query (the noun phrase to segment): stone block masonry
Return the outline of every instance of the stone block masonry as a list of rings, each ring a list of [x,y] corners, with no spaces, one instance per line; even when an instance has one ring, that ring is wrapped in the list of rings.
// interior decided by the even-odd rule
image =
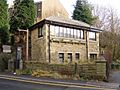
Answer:
[[[29,61],[25,62],[25,65],[26,69],[33,70],[38,70],[51,71],[59,73],[64,75],[65,74],[75,75],[75,74],[80,76],[81,77],[87,77],[91,79],[91,78],[93,79],[104,80],[102,79],[106,78],[106,61],[96,61],[95,63],[91,64],[77,64],[77,68],[75,65],[76,64],[57,64],[43,63],[35,61]]]

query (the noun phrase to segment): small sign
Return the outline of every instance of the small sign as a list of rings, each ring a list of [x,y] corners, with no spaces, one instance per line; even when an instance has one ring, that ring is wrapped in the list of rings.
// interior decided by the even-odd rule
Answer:
[[[3,45],[3,53],[11,53],[11,46],[7,45]]]

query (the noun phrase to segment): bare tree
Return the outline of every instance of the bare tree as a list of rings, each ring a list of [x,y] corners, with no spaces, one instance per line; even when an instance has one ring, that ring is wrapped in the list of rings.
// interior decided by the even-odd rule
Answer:
[[[95,6],[93,10],[93,14],[96,18],[97,19],[93,22],[96,24],[94,24],[95,26],[100,28],[104,30],[100,35],[100,48],[104,48],[105,51],[107,48],[107,51],[111,52],[112,56],[112,60],[117,61],[115,60],[120,59],[120,53],[119,55],[120,47],[120,19],[117,14],[117,11],[116,10],[112,8],[108,8],[104,7]]]

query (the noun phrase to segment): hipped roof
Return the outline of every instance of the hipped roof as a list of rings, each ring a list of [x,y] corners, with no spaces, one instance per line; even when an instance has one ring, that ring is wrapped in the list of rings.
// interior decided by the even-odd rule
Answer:
[[[71,19],[59,17],[54,16],[50,16],[50,17],[44,19],[30,27],[29,29],[32,30],[36,28],[41,26],[46,23],[47,24],[52,24],[66,27],[75,28],[80,28],[81,30],[81,28],[92,31],[101,32],[102,30],[98,28],[92,26],[84,22]]]

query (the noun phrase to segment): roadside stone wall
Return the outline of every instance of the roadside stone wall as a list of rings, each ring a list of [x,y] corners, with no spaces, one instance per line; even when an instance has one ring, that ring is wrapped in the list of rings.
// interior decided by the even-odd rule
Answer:
[[[65,74],[70,75],[68,74],[72,75],[77,74],[75,75],[90,77],[100,79],[104,79],[106,76],[106,62],[104,61],[96,61],[96,63],[92,64],[80,64],[82,65],[78,64],[54,64],[44,63],[32,61],[29,61],[25,62],[25,65],[26,69],[33,70],[40,70],[49,71],[53,71],[61,74]]]

